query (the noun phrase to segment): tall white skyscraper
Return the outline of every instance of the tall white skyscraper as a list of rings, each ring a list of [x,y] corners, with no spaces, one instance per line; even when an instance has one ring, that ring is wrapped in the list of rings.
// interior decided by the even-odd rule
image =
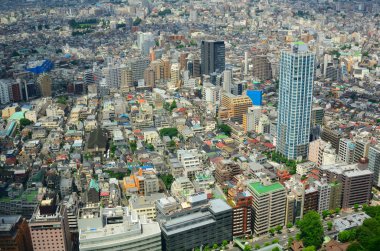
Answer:
[[[306,158],[308,154],[308,150],[310,129],[310,123],[312,104],[314,70],[315,54],[309,51],[307,45],[301,42],[293,43],[291,51],[282,51],[280,61],[279,95],[278,116],[277,139],[277,151],[281,153],[290,159]]]

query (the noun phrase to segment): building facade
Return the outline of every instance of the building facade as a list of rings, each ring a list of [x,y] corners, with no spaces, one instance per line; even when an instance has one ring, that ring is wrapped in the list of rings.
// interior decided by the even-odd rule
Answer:
[[[301,43],[295,43],[292,47],[292,51],[282,51],[281,54],[279,86],[278,124],[277,131],[277,150],[289,159],[307,158],[308,152],[308,147],[310,131],[310,121],[312,105],[313,84],[314,74],[314,62],[315,58],[313,53],[309,52],[307,46]]]
[[[210,75],[212,73],[217,72],[222,73],[225,69],[225,45],[224,41],[202,41],[201,44],[201,70],[202,74],[206,75]]]

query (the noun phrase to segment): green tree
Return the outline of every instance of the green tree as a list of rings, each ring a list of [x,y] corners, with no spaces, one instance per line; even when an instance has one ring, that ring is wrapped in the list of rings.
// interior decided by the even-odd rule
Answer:
[[[265,242],[264,245],[265,247],[270,245],[270,243],[269,242]]]
[[[133,22],[133,26],[137,26],[142,22],[141,18],[137,17]]]
[[[289,223],[286,224],[287,229],[288,228],[292,228],[293,226],[293,224],[289,222]]]
[[[303,218],[300,222],[300,230],[301,238],[305,246],[313,246],[317,248],[317,249],[320,248],[322,243],[323,243],[324,233],[323,227],[320,216],[317,212],[313,211],[309,211],[309,212],[305,214]]]
[[[325,218],[330,215],[330,212],[327,210],[323,210],[322,213],[322,217]]]
[[[276,247],[271,250],[273,251],[279,251],[281,250],[277,247]]]
[[[159,176],[165,185],[166,189],[170,189],[171,186],[174,180],[174,177],[170,174],[163,174]]]
[[[24,118],[21,118],[19,122],[22,129],[23,128],[27,126],[32,124],[33,122],[28,119]]]
[[[159,135],[162,137],[167,136],[171,137],[169,138],[177,137],[178,133],[178,129],[176,128],[164,128],[159,131]]]
[[[215,243],[213,246],[213,249],[218,249],[219,245],[218,247],[218,244]]]
[[[339,214],[341,209],[340,208],[336,208],[335,211],[336,214]]]
[[[170,111],[175,110],[173,109],[177,108],[177,105],[175,100],[173,100],[170,106]]]
[[[307,246],[307,247],[302,250],[304,251],[316,251],[316,248],[313,246]]]
[[[288,247],[291,247],[292,244],[294,239],[292,238],[294,237],[289,237],[288,240]]]
[[[262,247],[258,244],[255,244],[255,249],[257,250],[261,248]]]
[[[354,207],[355,212],[358,212],[359,208],[359,205],[357,204],[355,204]]]
[[[279,225],[277,226],[276,227],[277,234],[278,232],[280,234],[283,227],[281,225]]]
[[[132,141],[129,143],[130,149],[132,152],[133,154],[137,149],[137,143],[134,141]]]
[[[274,239],[273,241],[272,239],[272,244],[279,243],[279,240],[278,239]]]
[[[218,124],[218,129],[226,135],[229,136],[231,135],[231,131],[232,131],[231,127],[225,124],[220,124],[219,126]]]
[[[333,224],[331,221],[328,221],[327,224],[328,227],[328,231],[331,231],[332,230]]]
[[[343,242],[347,242],[355,240],[356,236],[356,229],[350,229],[352,230],[347,230],[341,231],[338,235],[338,237],[339,241]]]
[[[222,243],[223,248],[224,248],[228,245],[228,241],[227,240],[223,240]]]
[[[270,228],[269,231],[272,236],[273,236],[276,230],[274,229],[276,228]]]
[[[252,249],[253,248],[249,245],[245,245],[244,247],[244,251],[251,251]]]

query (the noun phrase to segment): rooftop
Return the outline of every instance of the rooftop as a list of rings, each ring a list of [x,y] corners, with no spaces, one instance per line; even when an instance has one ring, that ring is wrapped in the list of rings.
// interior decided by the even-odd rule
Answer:
[[[265,185],[260,182],[253,182],[255,183],[250,183],[249,186],[251,189],[253,191],[259,195],[260,195],[273,192],[278,190],[282,190],[285,188],[278,182],[276,182],[269,185]]]

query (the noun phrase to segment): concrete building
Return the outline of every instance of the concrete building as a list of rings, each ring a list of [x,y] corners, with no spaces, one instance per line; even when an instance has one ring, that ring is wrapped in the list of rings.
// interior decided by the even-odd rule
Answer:
[[[156,201],[160,199],[165,197],[165,195],[161,193],[155,193],[148,196],[141,196],[133,195],[129,200],[129,208],[131,212],[136,212],[138,216],[143,217],[145,216],[149,219],[155,220],[156,218],[156,209],[155,205]]]
[[[114,208],[106,208],[102,209],[98,207],[93,208],[90,210],[83,211],[80,213],[78,222],[79,226],[79,251],[102,250],[134,250],[138,251],[147,250],[157,251],[161,250],[161,233],[159,225],[157,222],[153,222],[143,217],[139,218],[136,214],[129,212],[128,208],[118,206]]]
[[[249,107],[247,113],[246,112],[243,116],[243,127],[245,132],[258,132],[259,128],[259,124],[260,120],[262,113],[261,115],[262,110],[261,106],[252,106],[254,107]]]
[[[339,144],[338,159],[342,162],[347,163],[345,164],[350,164],[354,162],[354,153],[356,145],[352,140],[344,138],[341,138]]]
[[[220,107],[219,110],[219,117],[223,120],[231,120],[235,122],[242,123],[243,121],[243,115],[247,113],[248,109],[248,108],[252,106],[252,102],[250,98],[249,97],[244,95],[242,96],[236,96],[230,93],[223,92],[222,94]]]
[[[300,159],[308,157],[308,148],[310,132],[310,119],[311,115],[314,72],[314,62],[315,58],[314,54],[308,51],[307,45],[300,43],[294,43],[291,51],[281,51],[279,94],[277,140],[276,150],[289,159]]]
[[[272,73],[271,64],[266,55],[256,55],[252,57],[253,69],[253,77],[261,81],[272,79]]]
[[[341,208],[342,200],[342,184],[337,182],[334,182],[329,184],[330,188],[330,193],[329,206],[329,210],[334,210],[337,208]]]
[[[189,251],[195,248],[207,245],[212,245],[216,243],[220,243],[224,240],[228,241],[232,240],[232,208],[226,203],[218,198],[207,202],[207,196],[204,194],[194,195],[194,198],[189,202],[191,206],[184,210],[173,211],[161,210],[168,207],[162,204],[161,200],[156,203],[160,213],[160,217],[159,220],[162,232],[162,249],[166,251],[175,251],[180,250]]]
[[[374,185],[378,187],[380,187],[380,145],[375,145],[377,146],[371,146],[369,149],[368,159],[369,159],[368,165],[368,169],[372,171],[374,175],[373,182]]]
[[[11,82],[7,80],[1,79],[0,80],[0,104],[6,104],[10,102],[10,96],[9,89]]]
[[[321,181],[315,181],[314,184],[315,187],[318,191],[318,211],[321,215],[323,211],[328,210],[329,210],[330,206],[331,191],[331,187],[330,186],[326,181],[327,180],[322,179]]]
[[[52,80],[50,76],[44,73],[45,74],[40,75],[37,79],[37,83],[39,86],[42,97],[51,97],[52,95]]]
[[[181,83],[180,74],[179,64],[176,63],[171,65],[170,74],[170,79],[169,88],[174,89],[179,88]]]
[[[32,251],[33,249],[29,228],[26,219],[19,215],[10,215],[8,216],[0,216],[0,250],[11,251]]]
[[[226,69],[225,71],[224,69],[223,76],[223,90],[228,93],[231,93],[232,81],[232,70],[230,69]]]
[[[319,193],[317,189],[313,187],[308,187],[310,188],[305,189],[304,204],[303,213],[305,214],[309,211],[318,211],[318,205]]]
[[[279,225],[283,226],[285,221],[286,196],[286,192],[284,187],[278,182],[272,183],[268,181],[262,182],[256,182],[248,184],[248,189],[253,196],[253,209],[254,213],[253,230],[254,234],[263,234],[269,231],[270,228],[275,227]]]
[[[65,206],[59,204],[58,200],[58,196],[53,195],[53,196],[45,198],[38,207],[30,220],[29,225],[33,246],[33,250],[37,251],[41,250],[49,251],[47,250],[68,251],[72,250],[72,245],[70,231],[69,227],[67,214]]]
[[[224,185],[225,182],[233,179],[233,177],[241,173],[242,171],[239,165],[231,160],[222,160],[216,163],[215,174],[215,178],[218,183]]]
[[[371,192],[373,177],[373,172],[367,169],[363,170],[359,169],[358,164],[352,164],[348,165],[343,163],[338,164],[330,165],[320,167],[320,178],[326,178],[328,183],[337,182],[342,183],[342,208],[349,208],[357,204],[361,205],[369,202],[371,196]]]
[[[202,168],[198,152],[195,148],[191,150],[178,150],[177,153],[178,160],[181,162],[184,169],[184,175],[190,179],[191,181],[195,179],[195,174],[201,171],[203,169]]]
[[[225,45],[224,41],[202,41],[201,44],[201,70],[202,74],[206,75],[210,75],[212,73],[217,72],[222,73],[225,69]]]
[[[233,213],[232,222],[233,220],[232,229],[232,236],[243,236],[247,235],[252,234],[252,224],[253,218],[252,205],[252,201],[253,197],[248,195],[244,193],[238,193],[236,196],[226,201],[232,207]]]

